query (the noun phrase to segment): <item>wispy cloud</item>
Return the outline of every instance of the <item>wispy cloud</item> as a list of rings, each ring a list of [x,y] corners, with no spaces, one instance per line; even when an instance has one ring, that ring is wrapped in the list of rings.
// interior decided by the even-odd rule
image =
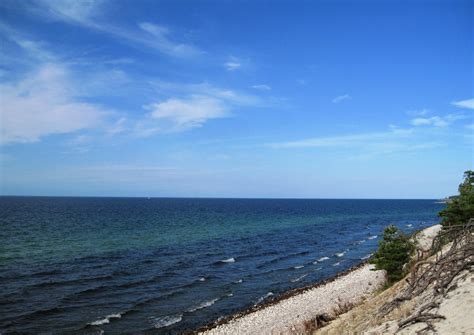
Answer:
[[[177,42],[169,28],[164,26],[148,22],[143,22],[139,23],[137,28],[131,27],[128,29],[120,28],[107,22],[104,17],[106,12],[106,8],[111,5],[107,0],[85,0],[81,1],[71,0],[55,1],[57,0],[39,0],[35,2],[38,6],[35,11],[41,15],[53,20],[57,20],[95,30],[109,35],[122,42],[130,42],[147,46],[169,56],[185,58],[195,57],[204,53],[196,47],[186,43]]]
[[[262,91],[270,91],[271,89],[272,88],[268,85],[264,84],[259,84],[257,85],[252,85],[251,88]]]
[[[405,113],[410,116],[415,116],[417,117],[422,116],[426,116],[430,114],[432,110],[425,108],[417,110],[409,110]]]
[[[451,104],[457,107],[461,108],[470,109],[474,109],[474,98],[472,98],[470,99],[458,101],[453,101]]]
[[[154,120],[157,120],[156,131],[164,130],[167,131],[182,131],[202,126],[207,121],[211,119],[220,118],[227,116],[228,112],[222,101],[211,97],[201,96],[194,96],[188,99],[182,99],[172,98],[162,102],[156,103],[146,106],[146,109],[151,110],[149,117]]]
[[[90,24],[95,17],[99,16],[107,1],[105,0],[84,0],[80,1],[72,0],[63,0],[59,1],[53,0],[37,0],[36,3],[41,7],[46,8],[46,13],[42,13],[65,21],[70,21],[82,24]]]
[[[76,89],[71,83],[67,70],[59,64],[52,63],[44,65],[38,70],[19,82],[0,85],[2,96],[1,107],[2,111],[0,127],[2,144],[17,142],[33,142],[38,141],[43,137],[53,134],[68,133],[83,129],[89,129],[98,127],[108,112],[99,106],[81,101]]]
[[[450,125],[454,122],[465,118],[465,115],[461,114],[449,114],[445,116],[435,116],[427,118],[420,118],[422,117],[412,119],[410,122],[411,125],[416,126],[425,126],[442,127],[446,127]]]
[[[343,101],[352,99],[353,98],[349,95],[347,94],[343,94],[345,95],[341,95],[336,97],[331,101],[334,103],[339,103]]]
[[[147,22],[143,22],[139,24],[140,28],[150,34],[154,37],[154,39],[146,43],[155,47],[164,53],[173,56],[181,57],[186,58],[196,56],[203,53],[195,47],[187,44],[175,42],[170,39],[170,32],[169,28],[159,25],[154,24]],[[138,40],[142,41],[141,38]]]
[[[151,83],[155,87],[158,94],[172,96],[188,97],[192,95],[196,95],[207,96],[226,101],[233,104],[243,106],[260,106],[264,104],[261,98],[257,96],[228,88],[218,87],[205,82],[194,84],[195,83],[188,84],[169,82],[156,80]]]
[[[312,138],[301,140],[268,144],[268,146],[275,148],[303,148],[342,147],[352,147],[371,142],[403,137],[406,137],[412,134],[412,129],[394,129],[384,132],[380,132],[344,135],[338,136],[322,137]]]
[[[224,67],[225,67],[227,71],[234,71],[240,69],[242,65],[241,61],[238,58],[234,57],[230,57],[228,61],[224,63]]]
[[[412,152],[433,149],[444,145],[442,142],[417,138],[416,134],[413,129],[392,128],[387,131],[355,134],[351,134],[335,136],[310,138],[296,141],[291,141],[267,144],[268,147],[279,149],[303,149],[307,148],[339,150],[347,151],[347,158],[370,158],[381,155],[387,155],[405,152]]]

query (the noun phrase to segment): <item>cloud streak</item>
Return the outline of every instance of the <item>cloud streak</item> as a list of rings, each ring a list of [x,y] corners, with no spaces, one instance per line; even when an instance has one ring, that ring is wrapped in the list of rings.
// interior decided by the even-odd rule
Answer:
[[[351,147],[358,146],[362,144],[370,143],[378,141],[396,138],[407,137],[412,134],[412,130],[399,129],[396,129],[385,132],[380,132],[356,134],[336,136],[311,138],[297,141],[291,141],[268,144],[268,146],[275,148],[314,148],[337,147]]]
[[[38,5],[37,12],[50,19],[62,21],[71,24],[77,25],[107,34],[122,42],[127,41],[136,44],[140,44],[172,57],[185,58],[195,57],[204,53],[196,47],[189,44],[177,42],[173,39],[171,30],[167,27],[148,22],[143,22],[139,23],[137,28],[123,29],[107,23],[103,19],[104,10],[108,1],[102,0],[84,0],[82,1],[70,0],[57,1],[53,0],[39,0],[35,3]]]
[[[474,109],[474,98],[472,98],[470,99],[458,101],[455,101],[451,103],[453,105],[460,108],[470,109]]]
[[[345,95],[341,95],[336,97],[331,101],[336,104],[342,102],[346,100],[350,100],[353,98],[349,95],[347,94],[343,94]]]
[[[423,118],[421,117],[415,118],[410,121],[410,124],[414,126],[430,126],[439,128],[446,127],[450,125],[454,122],[458,120],[464,119],[466,117],[462,114],[449,114],[445,116],[435,116],[427,118]]]

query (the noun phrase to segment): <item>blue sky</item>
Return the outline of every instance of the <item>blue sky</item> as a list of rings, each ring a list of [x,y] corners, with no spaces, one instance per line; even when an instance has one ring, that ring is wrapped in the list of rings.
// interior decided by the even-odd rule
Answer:
[[[464,171],[474,166],[474,60],[473,1],[85,1],[5,1],[0,2],[0,96],[1,100],[0,193],[6,195],[170,196],[322,198],[438,198],[455,193]]]

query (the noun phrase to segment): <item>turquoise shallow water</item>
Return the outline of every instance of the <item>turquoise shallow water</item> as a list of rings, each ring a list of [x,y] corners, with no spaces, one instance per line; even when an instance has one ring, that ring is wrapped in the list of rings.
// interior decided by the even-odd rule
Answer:
[[[393,223],[408,232],[439,222],[436,214],[444,206],[432,200],[324,200],[214,199],[86,198],[0,197],[0,286],[0,332],[46,333],[50,331],[79,333],[116,332],[145,333],[178,333],[195,328],[275,296],[288,290],[327,278],[358,263],[375,249],[384,226]]]

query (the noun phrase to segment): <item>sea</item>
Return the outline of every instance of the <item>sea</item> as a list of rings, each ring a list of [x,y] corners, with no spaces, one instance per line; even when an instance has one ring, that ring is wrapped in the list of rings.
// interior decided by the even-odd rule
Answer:
[[[366,260],[376,249],[385,225],[394,224],[407,233],[438,223],[437,213],[446,206],[434,200],[347,200],[148,198],[40,197],[0,197],[0,334],[20,333],[31,334],[179,334],[189,332],[222,318],[274,299],[286,292],[325,280]]]

